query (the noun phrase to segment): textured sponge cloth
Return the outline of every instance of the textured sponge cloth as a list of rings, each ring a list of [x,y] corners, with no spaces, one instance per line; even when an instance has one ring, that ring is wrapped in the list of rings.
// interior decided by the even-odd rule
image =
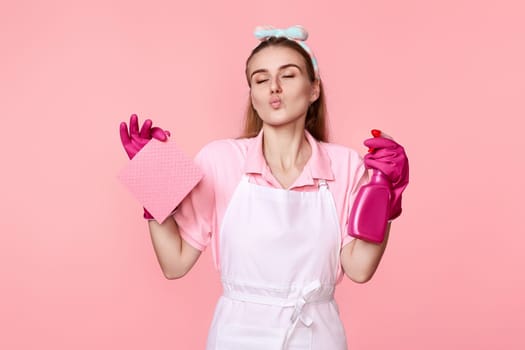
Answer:
[[[164,142],[152,139],[138,152],[118,174],[118,178],[159,223],[162,223],[191,190],[197,185],[203,175],[199,167],[171,140]]]

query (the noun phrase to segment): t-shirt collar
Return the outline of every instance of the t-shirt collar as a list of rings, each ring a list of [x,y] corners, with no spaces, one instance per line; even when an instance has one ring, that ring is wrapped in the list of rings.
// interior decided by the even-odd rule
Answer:
[[[300,177],[304,177],[305,184],[313,184],[313,179],[319,179],[332,180],[335,178],[331,168],[331,161],[326,151],[322,146],[322,142],[317,141],[306,129],[305,131],[306,138],[311,147],[312,152],[311,157],[305,166],[303,173]],[[263,154],[263,130],[261,130],[248,147],[245,165],[245,173],[251,173],[264,174],[268,166]]]

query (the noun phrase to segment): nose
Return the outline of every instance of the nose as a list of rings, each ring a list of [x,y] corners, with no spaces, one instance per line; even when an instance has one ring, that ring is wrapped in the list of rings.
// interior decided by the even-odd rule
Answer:
[[[277,76],[271,79],[271,81],[270,90],[271,88],[271,93],[277,93],[281,92],[281,87],[279,79],[279,77]]]

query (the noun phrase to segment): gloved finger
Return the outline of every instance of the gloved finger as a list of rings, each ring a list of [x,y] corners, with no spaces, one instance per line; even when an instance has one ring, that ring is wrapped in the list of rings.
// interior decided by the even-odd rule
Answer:
[[[387,175],[392,172],[395,166],[395,162],[388,160],[379,160],[367,158],[366,159],[365,157],[364,162],[367,168],[371,168],[383,171]]]
[[[153,122],[149,119],[146,119],[141,128],[140,133],[139,131],[139,136],[144,139],[151,139],[151,127]]]
[[[392,156],[392,155],[381,157],[375,157],[372,155],[366,155],[364,158],[365,163],[370,164],[376,164],[383,163],[391,167],[397,168],[399,172],[404,172],[408,167],[408,162],[406,157],[402,154],[398,154]]]
[[[394,162],[388,161],[380,161],[372,159],[365,159],[364,163],[365,163],[366,168],[371,169],[376,169],[382,172],[386,176],[394,187],[399,181],[401,174],[400,169],[396,166]]]
[[[364,145],[370,148],[376,149],[383,148],[390,148],[401,147],[399,144],[394,141],[393,140],[382,137],[379,137],[375,138],[371,138],[367,139],[364,141]]]
[[[388,161],[379,161],[374,159],[366,158],[365,157],[364,162],[366,168],[371,169],[376,169],[382,171],[385,175],[389,176],[389,175],[393,170],[395,166],[396,165],[392,162]]]
[[[131,141],[131,139],[128,133],[128,129],[126,124],[125,122],[121,122],[120,127],[120,136],[122,144],[125,145],[129,144]]]
[[[408,181],[409,167],[409,163],[406,155],[403,153],[391,157],[375,158],[371,155],[365,155],[364,160],[365,166],[368,168],[376,168],[382,171],[386,174],[396,174],[393,179],[395,182],[399,181],[399,178],[406,178]]]
[[[367,154],[366,153],[366,157],[373,159],[396,158],[398,157],[400,153],[398,148],[378,148]]]
[[[152,137],[158,140],[162,141],[166,141],[168,138],[168,136],[164,130],[158,127],[154,127],[151,129],[151,133]]]
[[[130,132],[130,137],[133,138],[133,136],[138,136],[139,129],[138,122],[138,118],[136,114],[132,114],[130,118],[129,130]]]

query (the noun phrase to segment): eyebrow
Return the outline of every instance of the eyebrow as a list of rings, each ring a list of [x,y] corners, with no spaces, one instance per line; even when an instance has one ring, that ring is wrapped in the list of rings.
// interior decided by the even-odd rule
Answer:
[[[282,70],[291,67],[295,67],[301,72],[302,72],[302,68],[297,65],[292,63],[288,64],[286,64],[279,67],[279,70]],[[250,80],[255,74],[260,73],[264,73],[269,71],[266,69],[256,69],[250,76]]]

